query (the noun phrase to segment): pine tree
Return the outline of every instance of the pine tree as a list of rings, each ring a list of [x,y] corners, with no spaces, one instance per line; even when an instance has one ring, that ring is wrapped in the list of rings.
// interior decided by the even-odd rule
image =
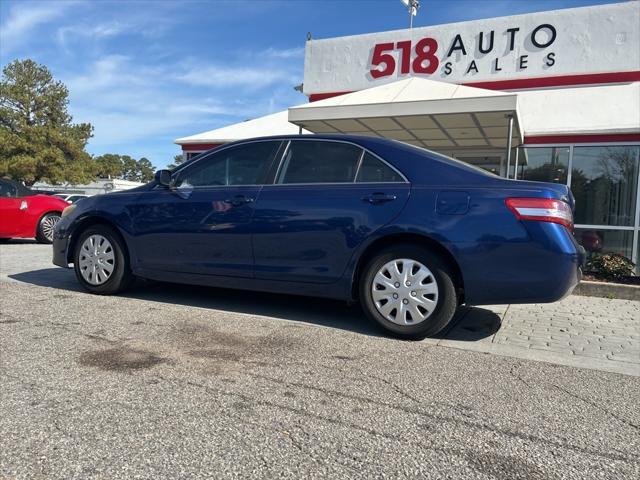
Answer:
[[[0,81],[0,176],[8,176],[29,185],[41,180],[56,184],[65,182],[80,183],[91,181],[95,176],[96,165],[85,150],[87,142],[92,135],[93,128],[89,123],[73,124],[72,119],[67,110],[68,104],[68,90],[62,82],[55,81],[50,71],[46,67],[28,59],[23,61],[16,60],[4,67]]]
[[[174,156],[174,163],[168,165],[166,168],[172,170],[176,168],[184,162],[184,156],[181,154]]]

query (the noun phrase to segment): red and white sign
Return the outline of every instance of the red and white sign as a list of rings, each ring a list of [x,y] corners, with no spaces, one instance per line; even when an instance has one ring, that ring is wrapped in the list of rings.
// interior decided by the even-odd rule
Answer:
[[[470,84],[551,78],[573,78],[576,83],[605,83],[614,78],[606,74],[620,74],[620,81],[640,80],[640,1],[561,10],[451,24],[321,40],[311,40],[306,43],[304,86],[304,93],[311,96],[320,94],[355,91],[404,78],[410,75],[418,75],[446,82]]]

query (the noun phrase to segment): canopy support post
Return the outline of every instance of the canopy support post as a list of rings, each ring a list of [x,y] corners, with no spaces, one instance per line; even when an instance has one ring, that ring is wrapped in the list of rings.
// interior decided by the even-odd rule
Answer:
[[[513,133],[513,126],[514,118],[512,114],[507,115],[508,121],[508,129],[507,150],[506,154],[507,162],[506,167],[505,178],[509,178],[509,172],[511,160],[512,139]]]
[[[519,153],[520,147],[516,147],[515,159],[514,168],[514,174],[513,178],[517,180],[518,170],[519,157]]]

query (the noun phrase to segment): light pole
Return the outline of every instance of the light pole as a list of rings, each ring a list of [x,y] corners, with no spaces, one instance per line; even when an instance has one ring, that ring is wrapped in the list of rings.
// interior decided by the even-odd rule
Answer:
[[[409,25],[411,30],[413,26],[413,17],[416,16],[418,10],[420,6],[420,4],[419,0],[401,0],[402,3],[406,6],[409,16]]]

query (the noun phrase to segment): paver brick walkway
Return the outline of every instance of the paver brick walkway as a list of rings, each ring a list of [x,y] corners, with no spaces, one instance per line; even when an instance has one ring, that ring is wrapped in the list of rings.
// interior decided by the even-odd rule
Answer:
[[[461,310],[457,322],[438,339],[426,340],[439,345],[575,366],[616,372],[640,376],[640,302],[571,295],[562,301],[551,304],[507,305],[467,308]]]

